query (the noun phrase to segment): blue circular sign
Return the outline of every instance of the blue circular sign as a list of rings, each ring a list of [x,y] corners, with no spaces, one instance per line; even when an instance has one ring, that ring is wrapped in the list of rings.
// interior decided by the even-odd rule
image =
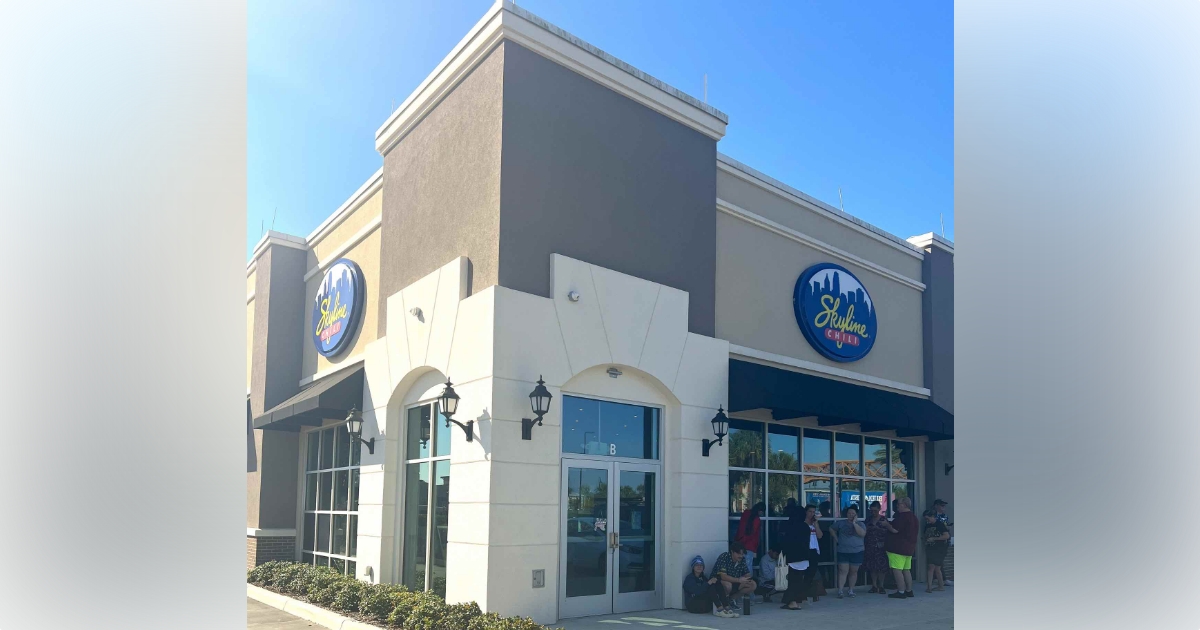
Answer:
[[[345,350],[356,333],[364,308],[365,286],[362,272],[356,263],[347,259],[339,259],[328,268],[317,291],[312,313],[312,338],[318,352],[325,357],[332,357]]]
[[[862,283],[847,269],[831,263],[821,263],[806,269],[796,282],[793,300],[796,319],[805,338],[821,355],[833,361],[848,362],[859,360],[866,356],[872,348],[877,332],[876,313],[873,302]]]

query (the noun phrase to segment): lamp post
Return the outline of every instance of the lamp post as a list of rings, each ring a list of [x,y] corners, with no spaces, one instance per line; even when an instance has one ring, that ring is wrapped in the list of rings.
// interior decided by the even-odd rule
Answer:
[[[532,428],[535,422],[538,426],[542,426],[542,417],[547,413],[552,396],[545,386],[542,378],[539,374],[539,379],[535,388],[529,395],[532,411],[536,416],[536,420],[525,418],[522,419],[522,440],[532,440]]]
[[[465,424],[453,419],[453,415],[457,412],[459,397],[454,390],[451,382],[448,378],[444,389],[439,398],[440,411],[445,419],[447,428],[453,423],[463,429],[465,433],[467,442],[473,442],[473,430],[474,420],[468,420]]]
[[[369,454],[373,454],[373,450],[375,439],[365,440],[361,438],[363,423],[361,413],[355,406],[347,414],[346,424],[352,440],[356,440],[367,447]]]
[[[723,406],[719,406],[718,412],[711,421],[712,427],[717,440],[704,439],[702,442],[703,456],[708,458],[712,445],[723,445],[723,438],[727,435],[728,419],[723,410]]]

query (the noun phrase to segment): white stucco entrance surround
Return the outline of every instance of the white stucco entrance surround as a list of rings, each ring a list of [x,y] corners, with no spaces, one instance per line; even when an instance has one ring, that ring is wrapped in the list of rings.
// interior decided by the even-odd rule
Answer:
[[[688,332],[688,293],[557,255],[553,256],[553,299],[492,286],[466,298],[468,261],[460,258],[387,298],[387,335],[369,345],[365,354],[364,438],[376,437],[375,453],[362,455],[357,568],[359,578],[375,582],[398,582],[404,435],[402,415],[407,405],[436,396],[448,374],[461,398],[456,420],[475,419],[475,441],[468,444],[462,431],[453,427],[447,561],[447,601],[475,601],[486,611],[527,616],[543,624],[558,620],[561,410],[562,392],[662,406],[662,465],[664,473],[663,549],[664,606],[681,607],[680,583],[691,557],[700,553],[711,561],[725,548],[727,535],[727,449],[717,446],[708,458],[702,457],[701,439],[712,437],[710,420],[728,397],[728,342]],[[531,416],[528,396],[540,375],[554,396],[551,409],[529,441],[522,441],[520,419]],[[533,588],[532,571],[545,570],[545,587]],[[614,380],[605,372],[616,366],[623,374]]]

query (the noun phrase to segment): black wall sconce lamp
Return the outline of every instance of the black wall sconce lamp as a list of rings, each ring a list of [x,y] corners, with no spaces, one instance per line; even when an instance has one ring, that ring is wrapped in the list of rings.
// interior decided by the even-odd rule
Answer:
[[[449,379],[448,379],[445,387],[439,398],[440,412],[445,418],[447,428],[453,423],[463,429],[465,433],[467,442],[473,442],[473,430],[474,420],[469,420],[464,424],[453,419],[453,415],[456,413],[459,401],[459,397],[453,389],[452,385]]]
[[[545,386],[541,375],[536,386],[529,396],[532,410],[536,416],[536,420],[525,418],[522,419],[522,440],[532,440],[532,428],[536,422],[537,426],[542,426],[542,418],[547,413],[552,396]]]
[[[944,467],[944,473],[947,477],[949,475],[954,466],[953,464],[945,464]]]
[[[356,407],[352,407],[347,416],[346,421],[348,430],[352,439],[356,440],[367,447],[369,454],[373,454],[375,439],[365,440],[361,439],[363,424],[361,413]]]
[[[728,419],[723,410],[723,406],[719,406],[718,412],[711,421],[712,427],[717,440],[704,439],[702,443],[703,449],[703,457],[709,457],[711,446],[723,444],[723,438],[727,435]]]

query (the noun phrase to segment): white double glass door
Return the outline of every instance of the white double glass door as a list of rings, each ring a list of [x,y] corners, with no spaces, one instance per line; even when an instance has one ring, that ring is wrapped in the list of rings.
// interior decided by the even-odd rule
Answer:
[[[662,606],[660,495],[661,471],[659,464],[566,458],[562,462],[562,505],[559,585],[560,617],[565,618],[656,609]]]

